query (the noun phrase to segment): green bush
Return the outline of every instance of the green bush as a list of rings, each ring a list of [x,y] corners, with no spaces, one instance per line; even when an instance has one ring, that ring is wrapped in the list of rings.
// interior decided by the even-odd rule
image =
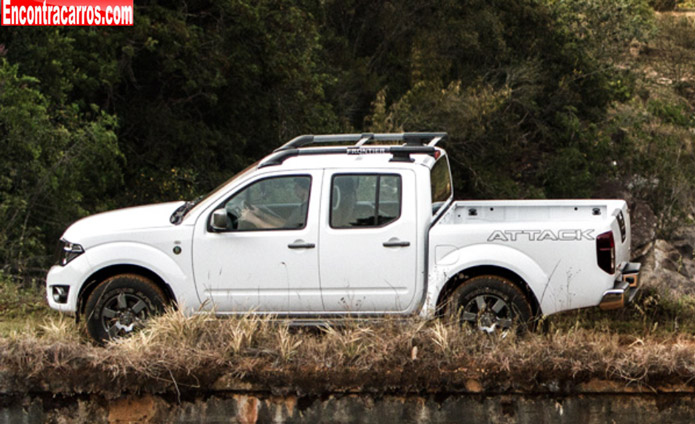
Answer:
[[[675,10],[679,2],[678,0],[649,0],[649,5],[655,9],[653,10],[660,11],[671,11]]]
[[[21,318],[26,318],[31,315],[37,316],[49,311],[48,305],[45,299],[45,290],[43,286],[36,285],[32,282],[18,282],[0,271],[0,321]]]
[[[650,52],[652,59],[651,64],[657,71],[676,85],[692,80],[695,76],[695,20],[686,17],[671,15],[663,15],[658,18],[658,34],[649,44]]]
[[[661,119],[666,123],[684,127],[695,126],[695,116],[690,108],[684,104],[676,104],[665,102],[657,99],[655,100],[650,100],[647,104],[647,110],[655,116]]]
[[[95,117],[87,120],[75,105],[52,102],[37,89],[38,82],[35,78],[19,74],[17,65],[11,65],[5,58],[0,61],[0,140],[0,205],[0,266],[11,273],[40,272],[50,263],[52,247],[67,224],[86,213],[107,206],[108,202],[104,197],[114,185],[120,182],[121,156],[114,131],[115,123],[114,117],[96,110]]]

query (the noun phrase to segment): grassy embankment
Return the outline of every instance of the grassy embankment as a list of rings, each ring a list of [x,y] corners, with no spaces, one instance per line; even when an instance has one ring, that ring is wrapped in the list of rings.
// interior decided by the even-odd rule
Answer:
[[[99,347],[90,343],[84,334],[84,329],[69,318],[56,315],[46,310],[42,296],[35,290],[10,291],[14,298],[2,304],[2,336],[0,340],[0,369],[10,373],[19,383],[17,390],[39,387],[57,392],[73,390],[117,395],[122,392],[162,392],[178,394],[215,387],[239,388],[241,383],[265,390],[295,390],[305,393],[362,389],[384,392],[433,392],[450,391],[567,390],[592,380],[609,380],[623,386],[655,387],[670,384],[689,385],[695,378],[695,297],[676,299],[646,288],[635,304],[624,310],[609,312],[586,310],[548,317],[539,331],[523,336],[492,337],[438,321],[388,321],[375,324],[353,323],[340,327],[317,330],[293,329],[265,318],[218,319],[210,315],[187,317],[174,311],[152,321],[146,330],[130,338]]]

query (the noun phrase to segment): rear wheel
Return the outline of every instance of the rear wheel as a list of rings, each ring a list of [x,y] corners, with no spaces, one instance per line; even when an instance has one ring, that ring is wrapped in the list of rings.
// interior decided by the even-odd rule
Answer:
[[[88,334],[98,343],[102,343],[110,339],[125,337],[144,327],[146,320],[152,316],[162,312],[167,299],[162,291],[150,280],[139,275],[131,274],[122,274],[110,278],[100,283],[87,299],[85,310]]]
[[[524,293],[512,282],[502,277],[491,275],[484,275],[471,278],[463,283],[452,292],[447,302],[445,312],[446,316],[462,323],[466,323],[486,333],[503,333],[515,328],[522,331],[532,327],[533,310]]]

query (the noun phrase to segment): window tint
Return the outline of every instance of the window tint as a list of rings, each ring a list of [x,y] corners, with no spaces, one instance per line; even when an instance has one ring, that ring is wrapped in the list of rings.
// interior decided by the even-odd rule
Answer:
[[[452,187],[448,162],[444,156],[436,162],[431,170],[431,178],[432,214],[434,215],[448,199],[452,194]]]
[[[231,230],[262,230],[297,229],[305,227],[308,209],[311,176],[289,176],[265,179],[254,183],[242,190],[225,202],[224,208],[227,213],[228,223],[227,227]]]
[[[334,228],[376,227],[385,225],[399,218],[401,207],[401,177],[397,175],[391,175],[361,174],[362,175],[337,175],[333,177],[332,184],[330,225]]]
[[[400,216],[401,190],[401,176],[381,176],[379,184],[378,209],[379,211],[377,225],[382,225],[395,220]]]

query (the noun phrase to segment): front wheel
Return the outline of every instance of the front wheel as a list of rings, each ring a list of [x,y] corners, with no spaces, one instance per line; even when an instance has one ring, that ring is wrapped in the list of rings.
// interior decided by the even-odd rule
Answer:
[[[102,343],[110,339],[125,337],[143,327],[147,319],[163,311],[166,299],[163,293],[150,279],[134,274],[122,274],[107,279],[98,285],[87,300],[85,309],[88,334],[98,343]]]
[[[533,310],[524,293],[512,282],[502,277],[491,275],[484,275],[471,278],[463,283],[452,292],[446,305],[445,315],[451,319],[468,324],[481,331],[488,333],[504,333],[515,327],[519,330],[524,331],[532,326]]]

